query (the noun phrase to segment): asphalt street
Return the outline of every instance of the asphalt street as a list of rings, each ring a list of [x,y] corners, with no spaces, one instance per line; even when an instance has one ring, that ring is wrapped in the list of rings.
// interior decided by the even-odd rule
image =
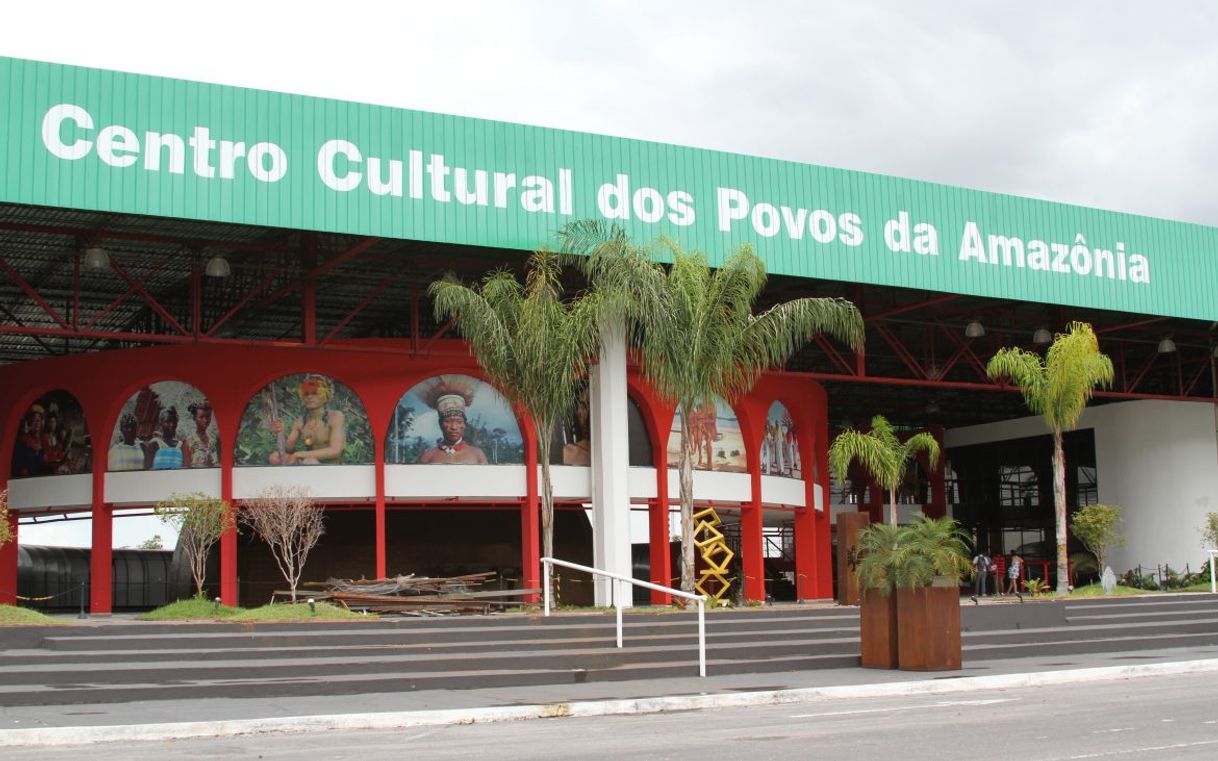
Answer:
[[[401,729],[265,735],[133,743],[104,743],[56,748],[5,748],[5,759],[79,759],[84,751],[93,761],[177,758],[350,759],[531,759],[823,759],[866,761],[997,758],[1024,761],[1081,761],[1085,759],[1166,759],[1188,761],[1218,758],[1218,690],[1212,672],[1039,687],[982,690],[953,694],[817,700],[803,703],[626,716],[557,719]]]

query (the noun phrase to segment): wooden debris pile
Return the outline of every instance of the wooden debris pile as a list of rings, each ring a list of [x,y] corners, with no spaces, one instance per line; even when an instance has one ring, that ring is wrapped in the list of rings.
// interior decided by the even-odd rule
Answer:
[[[470,613],[483,613],[523,604],[525,595],[540,594],[541,589],[510,589],[486,588],[497,579],[493,571],[449,577],[433,577],[406,575],[374,580],[355,580],[331,578],[324,582],[308,582],[302,585],[323,590],[312,595],[316,599],[323,599],[352,610],[422,616],[428,616]]]

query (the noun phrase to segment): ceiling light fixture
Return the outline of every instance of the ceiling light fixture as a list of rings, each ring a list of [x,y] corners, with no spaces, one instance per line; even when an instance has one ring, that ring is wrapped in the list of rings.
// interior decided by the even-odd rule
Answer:
[[[1051,332],[1043,327],[1039,327],[1034,333],[1032,339],[1033,343],[1037,345],[1046,345],[1051,343],[1053,339]]]
[[[977,338],[985,336],[985,328],[979,320],[973,320],[966,325],[964,333],[966,338]]]
[[[85,249],[83,253],[82,263],[86,269],[98,270],[107,268],[109,265],[109,256],[105,249],[100,246],[94,245]]]
[[[217,254],[209,259],[205,267],[205,273],[208,277],[223,278],[231,275],[231,267],[226,258],[221,254]]]
[[[1177,347],[1173,339],[1169,337],[1164,337],[1158,344],[1157,350],[1159,354],[1167,354],[1177,352]]]

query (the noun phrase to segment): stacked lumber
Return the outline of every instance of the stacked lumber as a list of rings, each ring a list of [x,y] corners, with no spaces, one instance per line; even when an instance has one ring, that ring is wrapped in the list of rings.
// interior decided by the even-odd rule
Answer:
[[[496,575],[493,571],[449,577],[430,577],[411,574],[372,580],[329,579],[324,582],[307,582],[301,586],[321,588],[322,592],[313,595],[315,599],[324,599],[349,609],[373,612],[425,616],[471,613],[483,613],[523,604],[525,595],[539,594],[541,589],[498,589],[480,588],[495,581]]]

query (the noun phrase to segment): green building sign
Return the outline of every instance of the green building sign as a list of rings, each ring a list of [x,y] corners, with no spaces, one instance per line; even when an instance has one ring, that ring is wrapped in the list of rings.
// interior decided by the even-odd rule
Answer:
[[[597,218],[621,223],[640,241],[666,234],[718,261],[740,243],[753,243],[773,273],[1209,320],[1218,319],[1218,229],[810,165],[565,131],[0,57],[0,201],[519,249],[534,249],[572,219]]]

